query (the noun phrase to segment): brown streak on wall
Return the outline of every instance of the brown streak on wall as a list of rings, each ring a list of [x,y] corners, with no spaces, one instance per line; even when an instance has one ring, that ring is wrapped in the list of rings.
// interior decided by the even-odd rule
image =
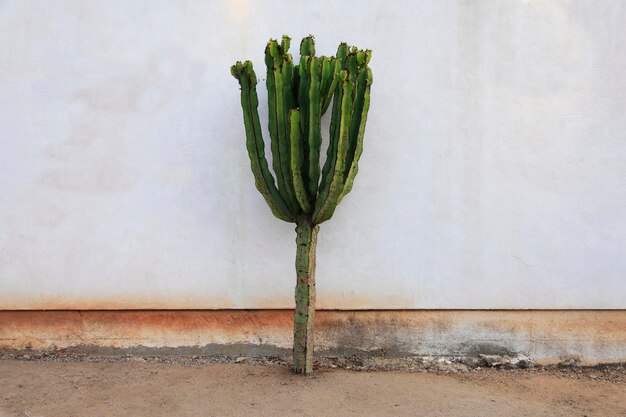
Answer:
[[[22,295],[14,296],[4,294],[3,299],[0,304],[0,310],[152,310],[161,309],[165,310],[226,309],[236,308],[237,303],[232,299],[225,297],[209,297],[205,294],[194,296],[181,297],[173,295],[168,297],[148,296],[144,294],[133,294],[122,296],[116,295],[112,296],[82,297],[75,294],[64,296],[48,296],[44,298],[30,297]],[[380,305],[380,300],[363,295],[339,295],[332,293],[319,293],[317,305],[319,309],[334,309],[339,305],[343,309],[355,310],[366,309]],[[269,309],[290,309],[293,305],[293,294],[282,297],[271,297],[249,296],[242,302],[246,305],[260,310]],[[385,305],[395,308],[409,307],[413,305],[412,297],[393,296],[385,298]]]

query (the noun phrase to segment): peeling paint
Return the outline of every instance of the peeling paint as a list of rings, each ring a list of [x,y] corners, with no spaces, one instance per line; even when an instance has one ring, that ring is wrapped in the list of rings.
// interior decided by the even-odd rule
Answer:
[[[391,355],[433,355],[472,356],[497,352],[520,353],[539,363],[555,363],[566,357],[578,357],[583,363],[626,362],[626,310],[528,311],[414,310],[350,311],[322,310],[316,313],[316,351],[348,354],[355,351],[383,351]],[[248,350],[257,354],[289,351],[292,341],[293,310],[166,310],[140,311],[124,310],[120,311],[0,311],[0,349],[34,349],[38,350],[67,349],[88,351],[95,349],[131,349],[208,354]]]

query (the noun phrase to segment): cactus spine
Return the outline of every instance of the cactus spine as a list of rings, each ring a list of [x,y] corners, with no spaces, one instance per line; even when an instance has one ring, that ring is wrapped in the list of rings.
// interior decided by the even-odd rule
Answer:
[[[272,166],[276,180],[270,171],[265,153],[258,113],[258,100],[256,92],[257,79],[251,61],[238,62],[231,67],[231,73],[239,81],[246,136],[246,145],[256,186],[277,218],[296,224],[296,263],[297,281],[295,293],[296,308],[294,318],[294,372],[306,374],[313,372],[313,325],[315,306],[315,256],[319,224],[331,218],[338,204],[352,188],[363,146],[363,136],[369,108],[372,73],[368,66],[372,51],[359,49],[341,43],[335,57],[316,56],[313,36],[306,37],[301,41],[299,62],[296,66],[289,51],[290,37],[283,36],[282,41],[270,40],[265,50],[265,62],[267,69],[266,83],[268,91],[269,128],[271,142]],[[332,101],[330,132],[324,167],[320,170],[321,137],[321,118],[330,107]]]

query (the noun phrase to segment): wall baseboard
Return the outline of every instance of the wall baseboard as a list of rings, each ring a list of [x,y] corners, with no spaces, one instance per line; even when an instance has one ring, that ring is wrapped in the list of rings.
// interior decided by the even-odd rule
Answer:
[[[355,311],[324,310],[316,312],[316,352],[320,355],[350,355],[384,350],[387,355],[396,356],[417,355],[475,356],[481,353],[490,354],[525,355],[535,362],[549,364],[573,357],[585,364],[626,362],[626,310],[401,310]],[[192,355],[198,354],[257,355],[280,355],[290,352],[292,340],[292,310],[99,310],[95,311],[0,311],[0,350],[68,350],[77,352],[150,353]]]

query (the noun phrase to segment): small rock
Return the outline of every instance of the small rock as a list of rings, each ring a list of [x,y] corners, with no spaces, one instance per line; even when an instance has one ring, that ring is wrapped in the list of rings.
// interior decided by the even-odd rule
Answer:
[[[508,369],[527,368],[531,367],[532,364],[529,358],[523,355],[518,355],[513,357],[509,356],[493,355],[479,354],[480,358],[482,358],[487,365],[493,367],[504,367]]]
[[[464,364],[471,368],[473,368],[481,366],[486,364],[486,363],[483,358],[472,356],[468,356],[464,357],[460,357],[459,362]]]
[[[244,362],[247,358],[248,357],[242,356],[235,358],[235,363],[240,363]]]
[[[510,363],[510,359],[499,355],[493,355],[481,354],[479,355],[486,363],[486,364],[492,367],[504,365]]]
[[[579,361],[577,359],[573,358],[570,358],[558,363],[558,367],[561,368],[565,368],[576,367],[579,365]]]

